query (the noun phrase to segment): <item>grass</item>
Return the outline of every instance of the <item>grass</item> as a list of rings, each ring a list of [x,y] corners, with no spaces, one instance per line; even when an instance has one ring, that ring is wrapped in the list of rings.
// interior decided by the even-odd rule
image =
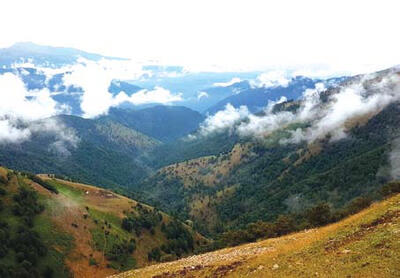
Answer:
[[[92,236],[93,242],[93,248],[99,251],[103,252],[105,257],[110,252],[114,245],[126,244],[132,238],[131,234],[121,228],[121,219],[113,214],[106,212],[99,211],[90,207],[88,211],[91,219],[95,222],[95,227],[90,230]],[[118,261],[110,261],[109,264],[110,267],[121,271],[127,270],[136,267],[136,261],[132,255],[128,255],[123,257],[120,257]],[[106,230],[108,233],[106,236]]]
[[[357,214],[336,223],[320,228],[293,234],[278,238],[269,239],[236,247],[224,249],[169,263],[156,265],[122,274],[116,277],[128,278],[133,277],[151,277],[157,275],[161,277],[277,277],[400,277],[400,194],[387,200],[377,203]]]
[[[67,197],[76,201],[81,201],[84,194],[84,192],[83,191],[67,185],[63,183],[57,181],[53,179],[48,179],[47,182],[54,186],[59,192],[60,193]]]
[[[47,254],[39,259],[37,267],[41,274],[49,266],[55,273],[57,273],[57,277],[70,277],[70,272],[66,269],[64,261],[66,256],[72,247],[72,237],[60,230],[53,224],[49,218],[42,213],[34,218],[33,230],[39,233],[41,240],[48,250]],[[12,180],[4,188],[8,193],[2,198],[7,205],[0,213],[0,218],[6,221],[10,228],[10,236],[12,239],[15,235],[17,228],[23,224],[21,218],[16,216],[12,213],[12,209],[14,202],[12,198],[17,191],[19,187],[31,188],[30,187],[23,176],[13,176]],[[0,263],[10,266],[16,265],[15,251],[10,248],[7,256],[0,259]],[[39,203],[46,204],[47,198],[39,194]],[[46,206],[47,210],[52,207]]]
[[[70,277],[70,273],[65,264],[65,260],[67,256],[74,246],[73,243],[73,237],[68,234],[61,231],[54,224],[47,216],[39,215],[35,220],[34,230],[38,232],[43,240],[45,245],[48,246],[48,252],[46,256],[40,262],[39,266],[43,271],[46,266],[51,266],[58,277]]]
[[[39,203],[44,204],[45,210],[35,217],[33,229],[39,234],[48,250],[47,254],[38,261],[38,269],[42,274],[47,267],[53,269],[54,277],[69,277],[73,275],[77,277],[106,277],[114,273],[150,264],[147,255],[150,250],[161,245],[166,242],[165,235],[161,232],[159,224],[154,230],[155,234],[151,234],[148,230],[143,229],[140,236],[122,229],[122,218],[128,213],[142,213],[137,207],[137,202],[97,187],[54,179],[41,174],[41,177],[57,189],[59,194],[52,193],[22,175],[14,176],[8,185],[0,185],[8,193],[4,196],[0,196],[5,207],[0,213],[0,218],[5,220],[11,227],[13,235],[22,220],[12,214],[12,206],[14,202],[12,196],[17,193],[20,186],[38,191]],[[112,250],[113,246],[121,245],[127,246],[131,239],[135,239],[136,249],[130,254],[131,249]],[[15,255],[12,249],[5,257],[0,259],[0,263],[15,265]],[[107,254],[111,254],[113,250],[113,261],[107,260]],[[0,175],[4,176],[8,173],[0,167]],[[151,209],[148,205],[141,204],[142,208]],[[168,221],[168,216],[164,215],[164,221]]]

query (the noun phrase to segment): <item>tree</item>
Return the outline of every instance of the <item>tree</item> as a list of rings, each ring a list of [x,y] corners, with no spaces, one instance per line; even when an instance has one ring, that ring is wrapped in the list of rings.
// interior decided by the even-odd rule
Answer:
[[[288,215],[280,215],[277,219],[275,223],[275,232],[278,236],[287,234],[294,231],[296,227],[295,222],[292,216]]]
[[[332,218],[331,210],[329,204],[327,203],[321,203],[316,206],[310,209],[306,212],[306,217],[311,226],[315,227],[325,225],[331,222]]]

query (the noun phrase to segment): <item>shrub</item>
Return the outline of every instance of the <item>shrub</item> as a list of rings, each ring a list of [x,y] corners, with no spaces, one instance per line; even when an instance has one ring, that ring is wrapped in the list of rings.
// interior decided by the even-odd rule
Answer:
[[[382,195],[386,197],[394,194],[400,193],[400,182],[389,182],[389,183],[383,186],[381,190]]]
[[[148,260],[151,261],[155,261],[159,262],[161,257],[161,251],[159,247],[155,247],[157,248],[153,248],[148,254]]]
[[[310,209],[306,212],[306,217],[311,226],[315,227],[325,225],[331,222],[332,220],[332,216],[329,204],[326,203],[322,203]]]

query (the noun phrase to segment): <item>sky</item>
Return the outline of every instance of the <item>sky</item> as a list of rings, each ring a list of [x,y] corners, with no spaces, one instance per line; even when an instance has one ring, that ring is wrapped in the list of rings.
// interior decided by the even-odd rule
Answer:
[[[0,47],[7,47],[16,42],[27,41],[48,45],[73,47],[106,55],[119,56],[141,60],[154,60],[168,64],[177,64],[200,70],[214,67],[226,70],[245,70],[296,67],[308,64],[308,69],[324,71],[337,70],[360,72],[400,64],[400,41],[398,23],[400,1],[340,1],[312,1],[308,0],[298,1],[212,0],[193,1],[189,0],[104,1],[48,0],[25,1],[17,0],[1,0],[0,5]]]

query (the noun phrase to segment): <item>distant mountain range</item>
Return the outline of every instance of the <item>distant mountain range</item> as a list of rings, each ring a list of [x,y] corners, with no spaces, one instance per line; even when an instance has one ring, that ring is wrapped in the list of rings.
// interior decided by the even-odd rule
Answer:
[[[19,42],[21,43],[16,43],[8,48],[0,49],[0,67],[9,67],[19,63],[30,63],[36,66],[47,67],[59,67],[76,63],[80,57],[90,60],[97,61],[101,59],[124,60],[123,58],[111,57],[101,55],[87,52],[73,48],[48,46],[40,45],[30,42]]]
[[[324,80],[307,78],[308,77],[297,76],[291,80],[287,86],[265,87],[254,88],[249,86],[241,86],[239,92],[226,97],[215,104],[208,108],[205,112],[209,114],[213,114],[224,109],[227,104],[230,104],[234,107],[246,106],[250,111],[255,113],[267,106],[269,101],[277,101],[284,97],[289,100],[297,100],[301,98],[305,90],[310,89],[314,89],[317,83],[322,83],[329,87],[337,85],[346,79],[346,77],[341,77]],[[230,85],[236,88],[237,85],[242,85],[243,82]]]
[[[158,86],[167,89],[173,93],[182,93],[182,100],[173,104],[187,107],[205,114],[212,114],[224,109],[226,104],[231,103],[235,108],[245,104],[252,111],[256,111],[267,105],[269,100],[275,101],[283,96],[289,99],[296,100],[301,97],[305,89],[314,88],[316,83],[322,82],[330,86],[344,79],[342,78],[334,78],[329,80],[313,79],[300,76],[292,78],[288,86],[263,87],[250,85],[251,81],[256,79],[260,72],[189,72],[179,66],[165,66],[150,64],[151,65],[142,64],[143,76],[136,80],[113,80],[110,84],[109,90],[114,96],[122,91],[129,95],[144,89],[151,90]],[[29,42],[17,43],[8,48],[0,49],[0,74],[10,72],[18,75],[24,82],[29,90],[46,88],[55,93],[52,97],[62,105],[69,105],[72,115],[80,116],[83,112],[80,107],[80,103],[83,92],[82,88],[71,86],[65,86],[63,79],[66,73],[62,72],[48,77],[41,69],[46,68],[62,68],[63,66],[77,64],[80,57],[95,62],[101,60],[127,61],[127,59],[104,56],[87,52],[72,48],[45,46],[39,45]],[[135,105],[124,103],[123,106],[138,109],[159,104],[151,103],[143,105]]]
[[[143,75],[134,80],[114,79],[107,75],[82,76],[103,86],[68,86],[63,82],[66,70],[50,76],[40,67],[57,67],[78,62],[78,55],[94,61],[101,59],[118,59],[71,49],[47,47],[24,43],[0,50],[1,74],[20,82],[13,74],[23,80],[28,92],[21,85],[17,92],[26,95],[8,106],[9,88],[1,88],[5,110],[0,108],[0,126],[4,139],[0,143],[0,181],[0,277],[29,276],[30,271],[45,273],[56,270],[60,277],[68,277],[65,261],[73,272],[83,271],[79,276],[103,276],[126,269],[221,248],[318,227],[341,220],[392,194],[400,192],[400,155],[400,69],[396,67],[370,74],[322,79],[299,76],[285,78],[285,82],[260,82],[259,72],[237,73],[189,72],[180,66],[142,65]],[[47,93],[60,104],[72,108],[64,114],[31,118],[17,110],[36,98],[35,93]],[[325,242],[323,247],[311,250],[313,260],[317,249],[327,255],[332,249],[337,256],[356,254],[354,262],[359,261],[355,246],[349,251],[336,239]],[[390,215],[379,223],[380,215],[364,223],[348,235],[362,238],[383,223],[390,223],[398,216]],[[82,110],[81,103],[87,87],[92,88],[89,104],[102,104],[111,100],[100,113],[87,116]],[[223,276],[241,265],[228,264],[211,272],[205,266],[195,265],[190,270]],[[363,249],[388,250],[387,237],[374,234],[374,243]],[[122,104],[116,99],[121,91],[130,96],[148,97],[150,101],[135,106],[122,94]],[[181,276],[189,273],[188,268],[159,273],[158,267],[148,269],[162,276]],[[178,95],[177,101],[152,101],[156,98],[153,94],[160,94],[165,98]],[[240,273],[250,275],[261,269],[258,262]],[[283,270],[282,275],[293,272],[288,267],[271,265],[274,271]],[[70,180],[96,185],[114,192],[76,183]],[[271,250],[265,247],[260,252],[270,259]],[[29,64],[15,66],[22,56]],[[97,102],[97,92],[106,96]],[[281,262],[294,263],[292,257]],[[128,200],[117,193],[132,197]],[[308,236],[306,232],[294,236]],[[58,224],[62,231],[54,229]]]

